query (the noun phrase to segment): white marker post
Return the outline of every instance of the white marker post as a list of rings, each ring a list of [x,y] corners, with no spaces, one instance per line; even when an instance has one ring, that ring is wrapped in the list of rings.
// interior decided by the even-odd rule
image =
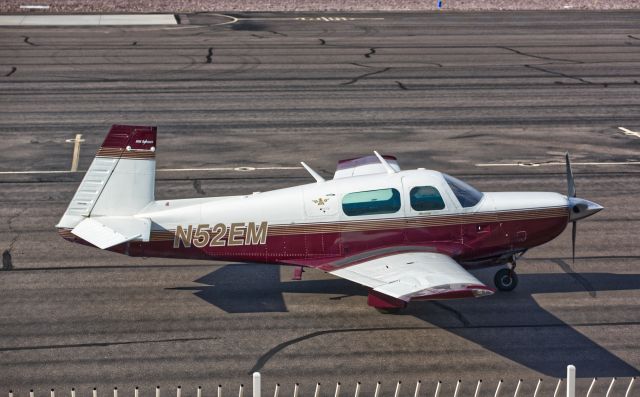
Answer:
[[[253,397],[261,397],[261,376],[259,372],[254,372],[253,375]]]
[[[65,140],[65,142],[70,143],[74,143],[72,162],[70,171],[75,172],[78,170],[79,157],[80,153],[80,143],[85,141],[82,138],[82,134],[76,134],[75,139],[69,139]]]
[[[567,375],[566,396],[569,397],[575,397],[575,391],[576,373],[576,369],[574,365],[568,365],[567,368]]]

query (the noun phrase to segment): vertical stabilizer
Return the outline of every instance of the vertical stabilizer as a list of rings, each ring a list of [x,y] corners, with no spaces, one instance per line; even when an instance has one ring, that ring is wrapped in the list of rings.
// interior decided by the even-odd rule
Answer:
[[[57,227],[68,228],[74,228],[79,222],[88,217],[109,216],[122,216],[133,215],[154,200],[155,176],[155,169],[156,127],[141,126],[113,125],[93,161]]]

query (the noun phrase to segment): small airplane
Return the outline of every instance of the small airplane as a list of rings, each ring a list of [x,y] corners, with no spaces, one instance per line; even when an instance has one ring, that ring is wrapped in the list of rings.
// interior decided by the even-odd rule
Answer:
[[[546,192],[481,192],[464,182],[444,173],[425,169],[401,170],[395,157],[378,154],[339,161],[333,180],[326,180],[306,164],[301,163],[316,181],[309,184],[247,195],[173,200],[155,200],[155,154],[157,142],[157,127],[113,125],[56,228],[66,240],[132,256],[200,259],[273,264],[295,266],[294,279],[300,279],[303,268],[312,267],[369,287],[368,304],[384,312],[399,311],[411,301],[480,297],[493,294],[495,290],[482,283],[465,269],[500,266],[494,277],[495,288],[502,291],[512,291],[518,283],[516,261],[529,249],[555,239],[571,221],[573,254],[575,260],[576,222],[602,210],[602,205],[577,197],[568,153],[566,159],[568,195]]]

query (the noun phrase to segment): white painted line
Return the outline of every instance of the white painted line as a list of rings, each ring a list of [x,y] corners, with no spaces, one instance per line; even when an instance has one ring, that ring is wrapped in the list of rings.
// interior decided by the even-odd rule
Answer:
[[[634,136],[638,138],[640,138],[640,132],[638,132],[632,131],[624,127],[618,127],[624,134],[630,136]]]
[[[303,167],[294,166],[290,167],[285,166],[281,167],[274,166],[272,167],[256,167],[244,166],[242,167],[228,167],[206,168],[177,168],[157,169],[156,172],[184,172],[207,171],[230,171],[243,172],[269,170],[294,170],[303,169]],[[73,173],[76,171],[62,170],[31,170],[27,171],[0,171],[0,175],[43,174],[62,174]]]
[[[514,166],[525,167],[536,167],[547,166],[566,165],[565,162],[546,162],[542,163],[530,162],[506,163],[480,163],[474,165],[480,167],[510,167]],[[572,160],[571,165],[598,166],[608,166],[631,165],[640,165],[640,161],[614,162],[573,162]]]
[[[26,9],[30,10],[32,9],[43,10],[47,10],[51,7],[48,5],[22,5],[21,4],[20,9]]]

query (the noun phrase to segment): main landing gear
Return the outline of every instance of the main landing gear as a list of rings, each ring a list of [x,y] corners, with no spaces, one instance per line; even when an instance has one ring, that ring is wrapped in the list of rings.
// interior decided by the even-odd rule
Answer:
[[[507,268],[504,268],[497,271],[494,277],[494,283],[497,289],[501,291],[511,291],[516,288],[518,282],[518,278],[515,272],[516,262],[515,257],[514,257]]]

